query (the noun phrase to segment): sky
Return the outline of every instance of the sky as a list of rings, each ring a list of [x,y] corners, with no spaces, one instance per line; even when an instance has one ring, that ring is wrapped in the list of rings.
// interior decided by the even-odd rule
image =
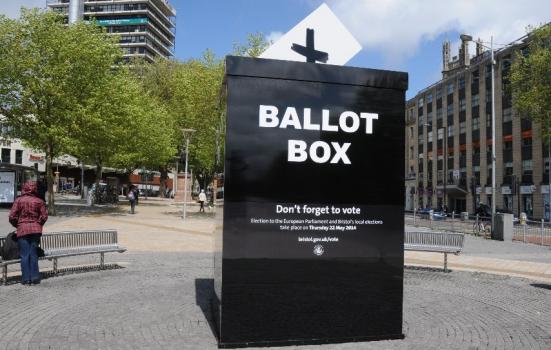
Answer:
[[[389,0],[169,0],[177,11],[176,58],[182,60],[200,57],[206,49],[212,49],[219,58],[231,53],[234,43],[246,43],[248,33],[260,32],[270,39],[276,39],[289,30],[325,1],[362,45],[363,50],[346,64],[351,66],[409,72],[409,87],[407,98],[413,97],[422,89],[436,82],[441,78],[442,60],[442,41],[449,40],[452,45],[452,56],[458,55],[459,35],[465,33],[489,42],[492,35],[496,44],[507,44],[523,36],[528,25],[537,26],[551,21],[551,1],[546,0]],[[20,6],[31,7],[44,7],[47,0],[0,0],[0,13],[17,18]],[[470,48],[470,53],[474,53],[474,43]]]

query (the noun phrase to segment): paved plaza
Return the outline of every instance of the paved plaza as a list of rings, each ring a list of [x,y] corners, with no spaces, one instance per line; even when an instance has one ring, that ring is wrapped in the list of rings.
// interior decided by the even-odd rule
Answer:
[[[92,228],[116,228],[120,233],[120,243],[128,248],[127,253],[107,255],[106,261],[111,264],[109,270],[99,271],[89,267],[99,261],[96,256],[70,258],[59,261],[63,271],[60,276],[52,277],[46,272],[52,267],[49,262],[41,262],[45,277],[41,285],[29,287],[18,284],[18,268],[10,268],[10,284],[0,287],[0,349],[217,349],[209,304],[212,291],[212,233],[215,224],[211,214],[198,215],[194,206],[188,221],[184,224],[180,216],[180,209],[163,200],[150,200],[141,202],[136,215],[130,215],[127,207],[66,210],[63,215],[50,220],[45,228],[48,232]],[[404,340],[294,347],[290,349],[551,349],[551,250],[533,245],[499,242],[467,237],[464,254],[450,258],[451,273],[442,273],[442,254],[419,253],[407,254],[404,284]],[[0,233],[7,233],[6,210],[0,210]]]

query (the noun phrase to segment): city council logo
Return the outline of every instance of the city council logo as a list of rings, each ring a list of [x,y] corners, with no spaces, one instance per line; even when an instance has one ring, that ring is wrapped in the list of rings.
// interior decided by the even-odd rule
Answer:
[[[319,244],[315,246],[314,247],[313,251],[315,255],[319,256],[323,255],[324,251],[324,249],[322,245]]]

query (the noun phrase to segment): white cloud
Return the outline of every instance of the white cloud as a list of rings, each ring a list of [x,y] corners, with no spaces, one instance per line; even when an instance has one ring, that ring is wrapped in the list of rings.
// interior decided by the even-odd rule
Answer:
[[[329,5],[367,51],[377,51],[384,55],[388,63],[401,63],[416,53],[422,42],[435,39],[438,35],[450,31],[456,31],[472,35],[475,39],[479,37],[488,42],[493,34],[494,42],[506,44],[526,34],[526,26],[544,24],[550,20],[551,1],[547,0],[506,1],[500,0],[427,0],[423,1],[401,0],[327,0]],[[448,38],[455,44],[459,38]],[[458,54],[452,50],[452,55]]]
[[[273,31],[269,33],[269,34],[266,38],[268,42],[274,43],[278,41],[284,34],[283,32],[277,31]]]
[[[0,14],[5,15],[11,18],[15,18],[19,17],[21,7],[32,8],[37,7],[41,8],[45,8],[46,0],[0,0]]]

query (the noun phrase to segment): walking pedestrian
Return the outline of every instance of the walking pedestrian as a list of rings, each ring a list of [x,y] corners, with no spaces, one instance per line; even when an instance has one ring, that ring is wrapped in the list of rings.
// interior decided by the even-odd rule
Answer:
[[[206,200],[206,195],[204,191],[205,190],[201,190],[201,193],[199,195],[200,208],[199,212],[205,212],[204,208],[204,204]]]
[[[13,226],[17,228],[16,234],[20,252],[22,279],[22,283],[27,285],[40,283],[40,275],[38,263],[38,248],[43,227],[48,218],[45,202],[38,195],[37,183],[33,181],[28,181],[23,186],[22,191],[22,195],[15,200],[9,214],[9,221]]]
[[[136,186],[132,185],[129,190],[127,196],[130,203],[131,210],[131,214],[135,214],[135,207],[137,198],[136,194],[135,187]]]

